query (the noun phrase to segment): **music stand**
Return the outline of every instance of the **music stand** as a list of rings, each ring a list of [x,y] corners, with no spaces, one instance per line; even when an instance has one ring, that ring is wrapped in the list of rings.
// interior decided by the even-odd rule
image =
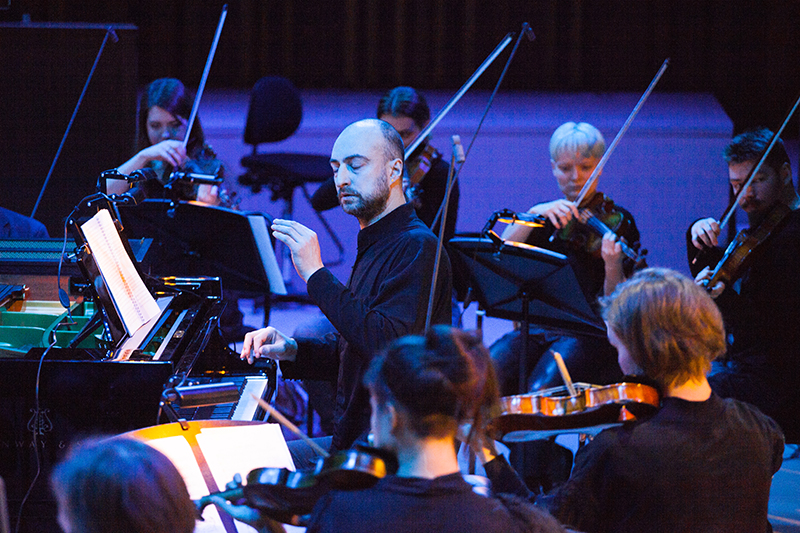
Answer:
[[[169,275],[186,277],[217,276],[223,279],[223,289],[261,293],[286,294],[284,283],[276,261],[264,215],[259,213],[244,213],[225,208],[205,205],[198,202],[173,201],[162,199],[148,199],[135,206],[120,206],[119,211],[126,236],[130,239],[153,238],[153,243],[142,260],[143,267],[155,275]]]
[[[487,238],[453,238],[449,242],[454,269],[466,272],[477,300],[488,316],[522,322],[523,353],[520,358],[519,394],[527,393],[527,366],[528,330],[532,318],[540,324],[598,336],[604,335],[605,330],[604,323],[587,302],[566,256],[549,250],[520,243],[497,243]]]

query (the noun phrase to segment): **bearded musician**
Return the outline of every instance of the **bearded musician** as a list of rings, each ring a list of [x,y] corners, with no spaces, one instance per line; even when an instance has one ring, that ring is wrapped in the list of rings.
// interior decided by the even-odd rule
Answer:
[[[722,397],[732,397],[755,405],[778,422],[793,437],[800,436],[800,423],[797,413],[800,403],[793,398],[800,383],[800,278],[796,275],[800,268],[800,201],[793,185],[789,160],[783,142],[779,140],[739,201],[739,206],[746,213],[749,225],[743,235],[752,235],[759,229],[765,230],[766,236],[754,246],[744,263],[728,280],[717,283],[710,290],[723,314],[728,332],[728,348],[725,357],[714,365],[709,378],[713,390]],[[765,128],[737,135],[723,151],[728,167],[729,181],[734,193],[738,193],[770,142],[773,133]],[[719,244],[720,227],[714,218],[703,218],[693,223],[687,232],[687,246],[692,272],[700,284],[709,278],[723,254]]]
[[[419,218],[437,235],[439,231],[438,223],[433,226],[437,213],[445,198],[449,169],[449,165],[430,143],[430,139],[426,138],[406,159],[406,175],[404,179],[404,189],[407,200],[414,205]],[[379,119],[389,123],[398,131],[406,148],[413,142],[430,121],[430,109],[424,96],[413,88],[405,86],[398,86],[385,93],[379,101],[376,115]],[[335,186],[332,179],[322,184],[312,197],[312,206],[319,211],[330,209],[338,206]],[[451,192],[448,210],[448,218],[444,236],[446,242],[454,236],[459,199],[459,189],[456,181]]]

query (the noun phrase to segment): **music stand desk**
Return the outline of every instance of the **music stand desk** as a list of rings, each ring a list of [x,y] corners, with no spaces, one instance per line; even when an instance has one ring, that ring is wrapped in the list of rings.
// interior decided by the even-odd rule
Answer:
[[[522,322],[523,344],[524,352],[520,359],[520,393],[526,393],[527,367],[528,327],[531,322],[579,333],[601,336],[605,335],[604,323],[587,302],[566,256],[552,251],[519,243],[508,243],[498,244],[487,238],[458,238],[450,239],[451,258],[456,267],[468,273],[469,283],[486,315]]]
[[[153,243],[141,263],[154,276],[170,275],[185,277],[216,276],[222,279],[224,289],[265,294],[285,294],[286,290],[277,264],[266,224],[253,224],[266,217],[261,214],[240,212],[225,208],[207,205],[197,202],[180,202],[162,199],[148,199],[135,206],[120,206],[119,211],[125,234],[130,239],[153,238]]]

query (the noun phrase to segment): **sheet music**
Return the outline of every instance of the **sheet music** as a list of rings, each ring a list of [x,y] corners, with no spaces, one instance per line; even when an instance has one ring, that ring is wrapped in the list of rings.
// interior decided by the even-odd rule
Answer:
[[[266,220],[264,216],[260,215],[248,215],[248,219],[251,227],[262,262],[265,271],[270,285],[270,290],[273,294],[286,295],[287,293],[280,268],[278,266],[266,224]]]
[[[269,467],[294,469],[294,465],[279,426],[275,424],[258,424],[236,425],[213,428],[202,428],[197,436],[197,442],[219,489],[223,490],[226,484],[232,480],[235,473],[240,473],[244,479],[248,472],[256,468]],[[171,460],[185,481],[190,496],[194,501],[209,493],[208,489],[189,443],[182,435],[145,440],[147,444],[159,450]],[[204,521],[197,522],[195,533],[224,533],[224,529],[215,506],[209,505],[203,512]],[[238,521],[234,522],[239,533],[255,533],[256,530]]]
[[[132,335],[143,325],[160,313],[159,307],[142,280],[122,243],[119,234],[108,210],[102,209],[88,221],[81,225],[81,229],[128,335]]]

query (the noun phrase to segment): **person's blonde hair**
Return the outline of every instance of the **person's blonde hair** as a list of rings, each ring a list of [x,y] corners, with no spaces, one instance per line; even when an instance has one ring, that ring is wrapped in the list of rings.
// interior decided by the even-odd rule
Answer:
[[[723,321],[719,310],[709,294],[687,277],[677,272],[663,268],[649,268],[637,272],[632,278],[618,286],[612,295],[602,300],[604,318],[608,326],[627,349],[631,358],[644,373],[665,388],[679,386],[690,380],[702,377],[710,370],[711,362],[725,351],[725,335]]]
[[[605,141],[599,130],[590,124],[584,122],[578,123],[572,122],[568,122],[558,127],[551,136],[549,148],[551,158],[554,162],[564,153],[574,154],[579,153],[584,157],[594,157],[601,158],[605,151]]]

